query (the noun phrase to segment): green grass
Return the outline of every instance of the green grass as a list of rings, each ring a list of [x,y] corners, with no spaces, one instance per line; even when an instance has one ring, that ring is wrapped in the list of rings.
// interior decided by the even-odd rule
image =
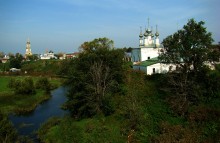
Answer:
[[[11,78],[21,79],[26,78],[23,76],[1,76],[0,79],[0,108],[1,112],[5,114],[14,113],[18,114],[21,113],[26,113],[31,111],[35,109],[37,105],[46,100],[50,98],[50,95],[46,94],[45,93],[44,91],[40,90],[36,90],[36,94],[32,95],[15,95],[13,91],[7,86]],[[60,79],[56,78],[53,78],[49,80],[51,83],[53,88],[55,88],[61,85]],[[40,77],[32,77],[35,83]]]
[[[37,105],[41,103],[41,102],[50,98],[50,95],[44,95],[46,94],[42,91],[37,91],[37,94],[33,95],[15,95],[13,94],[4,96],[0,96],[0,106],[2,113],[6,114],[11,113],[17,113],[15,114],[25,113],[29,112],[35,109]]]
[[[5,76],[1,76],[0,79],[0,93],[5,92],[11,92],[11,89],[7,87],[8,83],[10,79],[9,77]]]
[[[51,119],[41,127],[40,131],[39,129],[40,136],[39,136],[43,142],[57,142],[64,143],[62,142],[69,143],[75,142],[90,143],[104,143],[102,142],[108,143],[112,142],[117,143],[122,143],[126,142],[126,136],[121,136],[120,129],[120,122],[110,116],[111,117],[107,117],[86,119],[79,121],[74,120],[70,117],[66,117],[60,120],[60,123],[59,123],[55,125],[50,124],[55,122],[53,121],[58,119]],[[45,130],[47,126],[49,124],[53,125],[49,128],[47,128],[49,130]]]

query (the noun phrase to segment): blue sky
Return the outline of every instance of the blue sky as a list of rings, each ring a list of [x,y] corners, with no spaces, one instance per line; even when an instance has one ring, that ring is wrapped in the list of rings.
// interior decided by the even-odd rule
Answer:
[[[150,26],[153,26],[155,32],[155,27],[157,24],[160,35],[160,42],[169,35],[172,34],[185,25],[189,19],[193,18],[197,21],[205,21],[205,26],[209,32],[211,32],[216,43],[220,42],[220,34],[219,29],[220,21],[219,10],[220,0],[136,0],[0,0],[0,51],[7,53],[25,53],[25,45],[28,37],[30,37],[32,52],[38,54],[43,53],[47,50],[51,50],[56,53],[61,52],[69,53],[78,51],[78,47],[85,41],[90,41],[96,38],[105,37],[112,39],[115,43],[115,47],[138,47],[139,43],[138,42],[139,38],[140,26],[144,27],[147,26],[147,19],[150,18]]]

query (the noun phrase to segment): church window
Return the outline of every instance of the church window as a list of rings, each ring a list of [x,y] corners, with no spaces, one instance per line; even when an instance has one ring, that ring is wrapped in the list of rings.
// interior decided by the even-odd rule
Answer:
[[[156,73],[155,68],[153,68],[153,73]]]

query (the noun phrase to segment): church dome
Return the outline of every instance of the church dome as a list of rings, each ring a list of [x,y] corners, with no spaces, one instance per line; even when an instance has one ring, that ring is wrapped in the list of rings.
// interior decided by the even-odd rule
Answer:
[[[156,32],[155,35],[157,38],[159,36],[159,32]]]
[[[152,32],[151,35],[152,39],[154,36],[154,34]]]
[[[151,32],[151,31],[148,27],[147,32],[149,35]]]
[[[143,34],[141,32],[139,36],[141,39],[143,36]]]
[[[148,35],[147,29],[144,34],[145,37],[149,36]]]

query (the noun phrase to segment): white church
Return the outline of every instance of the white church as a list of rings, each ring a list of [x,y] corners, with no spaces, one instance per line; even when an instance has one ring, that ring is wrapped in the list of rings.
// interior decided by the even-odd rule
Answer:
[[[174,66],[176,65],[170,64],[168,64],[160,63],[158,59],[160,52],[163,48],[163,46],[164,45],[160,44],[159,38],[159,34],[157,26],[156,27],[156,31],[154,35],[152,27],[150,30],[149,25],[149,18],[148,20],[148,26],[147,30],[146,27],[144,33],[142,33],[142,29],[140,29],[139,42],[139,47],[137,48],[133,48],[132,50],[131,57],[133,64],[133,69],[136,70],[142,71],[149,75],[156,73],[165,73],[177,67]]]

